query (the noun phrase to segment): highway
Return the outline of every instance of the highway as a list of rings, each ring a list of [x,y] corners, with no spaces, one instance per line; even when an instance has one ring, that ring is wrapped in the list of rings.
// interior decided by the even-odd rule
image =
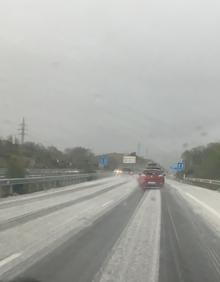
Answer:
[[[32,194],[6,198],[0,200],[0,281],[12,281],[65,282],[77,281],[82,282],[111,282],[115,281],[126,282],[136,281],[141,282],[220,282],[220,193],[202,188],[177,182],[167,178],[165,187],[158,189],[154,188],[143,192],[138,188],[135,175],[108,178]]]

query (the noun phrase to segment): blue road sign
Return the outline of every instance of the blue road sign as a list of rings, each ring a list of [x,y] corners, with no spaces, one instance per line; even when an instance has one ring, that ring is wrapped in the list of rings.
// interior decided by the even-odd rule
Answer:
[[[108,157],[109,156],[102,155],[99,159],[99,165],[102,169],[103,168],[107,167],[109,162]]]
[[[179,161],[178,163],[174,164],[171,166],[170,167],[171,170],[178,172],[183,172],[185,169],[185,164],[183,160]]]

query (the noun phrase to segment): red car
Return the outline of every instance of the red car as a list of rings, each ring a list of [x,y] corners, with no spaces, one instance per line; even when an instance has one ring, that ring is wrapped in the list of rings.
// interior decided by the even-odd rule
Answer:
[[[139,186],[143,189],[149,188],[152,187],[163,187],[165,183],[165,176],[164,172],[160,169],[154,168],[156,169],[146,169],[141,173],[139,175],[138,180]]]

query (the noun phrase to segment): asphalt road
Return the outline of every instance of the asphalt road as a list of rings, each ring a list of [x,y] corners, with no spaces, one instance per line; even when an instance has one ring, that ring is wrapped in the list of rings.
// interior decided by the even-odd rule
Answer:
[[[208,223],[203,220],[199,213],[195,213],[191,206],[181,197],[175,189],[167,185],[166,189],[161,191],[162,201],[161,234],[160,265],[160,271],[159,282],[174,282],[178,281],[191,282],[216,282],[220,281],[220,237],[211,228]]]
[[[72,206],[76,204],[88,200],[86,199],[91,199],[103,194],[116,188],[126,183],[128,181],[125,181],[119,184],[117,183],[94,193],[91,195],[87,195],[78,199],[71,200],[60,204],[37,211],[19,216],[16,216],[12,219],[1,224],[0,227],[0,231],[8,229],[18,225],[19,224],[25,223],[52,213]],[[79,190],[83,192],[84,189]],[[77,190],[78,191],[73,191],[75,192],[79,191]],[[85,188],[88,189],[88,187]]]
[[[59,246],[31,266],[18,276],[21,280],[12,280],[16,281],[63,282],[117,281],[124,282],[134,281],[145,282],[220,282],[220,236],[205,219],[202,215],[200,210],[197,210],[170,185],[166,185],[163,189],[153,189],[144,193],[136,189],[116,205],[104,213],[91,224],[87,226],[77,233],[70,236]],[[102,192],[91,196],[89,201],[96,200],[95,196],[100,196],[108,191],[103,188]]]
[[[43,259],[25,272],[21,277],[29,277],[37,279],[39,281],[56,282],[60,281],[64,282],[75,281],[83,282],[88,281],[92,281],[92,279],[101,266],[103,261],[106,257],[128,222],[128,221],[135,209],[142,196],[141,191],[136,190],[131,196],[121,203],[115,208],[100,219],[97,220],[93,226],[84,230],[77,235],[71,238],[52,253]]]

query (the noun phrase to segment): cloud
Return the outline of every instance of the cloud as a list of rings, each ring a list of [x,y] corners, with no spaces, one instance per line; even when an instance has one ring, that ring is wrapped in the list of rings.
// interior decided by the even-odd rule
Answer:
[[[9,135],[21,118],[26,116],[30,135],[33,141],[56,145],[61,148],[79,145],[90,147],[99,153],[114,151],[135,151],[139,141],[148,149],[149,155],[167,163],[178,157],[185,148],[206,142],[218,140],[219,133],[218,120],[220,119],[219,104],[220,43],[219,36],[220,19],[218,13],[220,4],[213,0],[209,1],[187,0],[183,2],[171,0],[165,1],[133,1],[115,0],[108,2],[99,0],[91,1],[86,0],[78,1],[41,0],[37,1],[17,0],[5,2],[0,12],[0,74],[0,93],[1,97],[0,119],[10,121],[3,129],[2,134]]]

